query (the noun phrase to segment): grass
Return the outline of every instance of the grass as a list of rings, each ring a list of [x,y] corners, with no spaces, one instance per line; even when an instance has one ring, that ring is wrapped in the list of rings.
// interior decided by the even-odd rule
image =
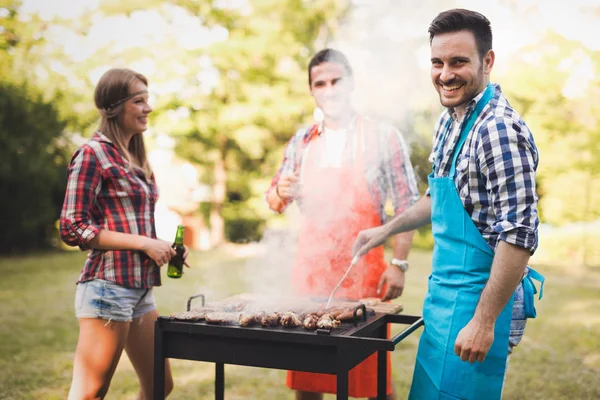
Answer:
[[[40,254],[17,258],[0,258],[0,342],[0,399],[64,399],[67,395],[71,377],[73,356],[78,334],[77,322],[73,310],[75,283],[85,255],[78,251]],[[570,268],[538,267],[547,277],[544,300],[537,303],[538,318],[529,322],[525,337],[511,359],[504,399],[600,399],[600,271]],[[251,282],[264,271],[275,276],[285,276],[285,267],[291,262],[283,260],[273,268],[260,245],[230,246],[218,251],[191,254],[190,261],[194,267],[179,280],[164,279],[164,285],[154,291],[161,315],[183,310],[189,295],[204,292],[210,299],[257,289]],[[292,399],[292,394],[284,385],[285,371],[233,366],[226,366],[226,399]],[[171,360],[176,384],[171,399],[213,399],[214,368],[212,364],[179,360]],[[430,253],[413,252],[404,295],[398,301],[403,304],[407,314],[420,314],[430,266]],[[392,354],[394,383],[400,399],[406,398],[410,385],[419,331],[402,342]],[[135,399],[137,391],[137,379],[127,357],[123,356],[114,378],[107,399]],[[335,396],[325,396],[329,400]]]

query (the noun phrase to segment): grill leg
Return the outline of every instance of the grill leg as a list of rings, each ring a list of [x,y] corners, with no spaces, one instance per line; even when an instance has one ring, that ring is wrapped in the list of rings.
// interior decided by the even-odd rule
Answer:
[[[377,400],[386,400],[387,378],[387,351],[377,351],[377,363],[378,367],[377,374]],[[379,338],[387,338],[387,323],[379,331]]]
[[[344,369],[337,372],[337,385],[336,389],[337,395],[336,400],[348,400],[348,370]]]
[[[378,362],[377,385],[377,400],[386,400],[387,378],[387,351],[378,351]]]
[[[155,324],[154,349],[154,400],[161,400],[165,399],[165,360],[163,352],[163,335],[158,320]]]
[[[215,400],[224,400],[224,363],[215,363]]]

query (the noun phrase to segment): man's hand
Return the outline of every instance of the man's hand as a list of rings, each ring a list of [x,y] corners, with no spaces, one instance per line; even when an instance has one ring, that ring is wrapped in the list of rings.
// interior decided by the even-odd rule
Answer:
[[[290,201],[298,197],[299,193],[299,182],[300,180],[298,174],[284,174],[279,180],[275,188],[277,194],[281,200],[286,201]]]
[[[386,231],[385,226],[380,226],[360,231],[353,245],[352,253],[354,257],[355,256],[361,257],[368,253],[371,249],[376,247],[382,245],[389,236]]]
[[[483,323],[473,317],[469,322],[458,334],[455,343],[455,354],[460,357],[462,361],[467,361],[472,364],[476,361],[483,362],[494,340],[494,323]]]
[[[392,300],[402,295],[405,281],[405,273],[397,267],[393,265],[389,265],[388,267],[381,276],[378,286],[377,293],[380,294],[383,287],[387,282],[387,289],[382,301]]]

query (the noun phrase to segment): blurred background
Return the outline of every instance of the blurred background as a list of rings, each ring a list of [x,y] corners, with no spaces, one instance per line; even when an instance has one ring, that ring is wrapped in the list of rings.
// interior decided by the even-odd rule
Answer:
[[[167,287],[162,299],[166,311],[182,308],[179,303],[198,289],[224,292],[249,289],[242,283],[230,284],[258,263],[266,264],[270,248],[284,245],[274,239],[293,218],[272,214],[262,197],[283,156],[283,147],[297,129],[313,122],[314,102],[309,95],[306,66],[312,54],[325,47],[334,47],[346,53],[354,69],[356,87],[353,100],[358,111],[383,119],[399,128],[410,145],[412,162],[418,174],[421,194],[425,190],[434,125],[442,109],[429,77],[428,25],[439,12],[456,7],[478,10],[491,19],[497,61],[492,76],[533,132],[540,154],[538,177],[541,245],[531,261],[563,281],[565,293],[554,303],[557,308],[579,295],[581,301],[562,310],[565,316],[574,316],[582,331],[563,347],[568,357],[546,342],[547,354],[556,355],[539,362],[563,360],[572,384],[588,388],[571,398],[598,398],[600,390],[590,377],[600,372],[600,342],[591,335],[600,322],[591,310],[598,310],[600,281],[600,109],[600,3],[596,0],[493,0],[487,1],[313,0],[0,0],[0,214],[0,270],[6,278],[0,288],[3,304],[0,352],[2,369],[28,359],[35,364],[35,353],[23,353],[23,346],[40,340],[39,326],[45,326],[49,348],[61,347],[54,367],[19,368],[1,381],[0,398],[62,398],[67,390],[77,331],[71,308],[74,284],[85,254],[65,252],[57,236],[57,222],[65,190],[67,165],[74,150],[93,134],[99,119],[91,97],[97,80],[110,67],[127,67],[147,75],[153,110],[145,136],[161,193],[156,219],[159,237],[172,241],[178,223],[186,226],[186,241],[199,268],[191,272],[185,295]],[[415,238],[415,256],[425,267],[422,280],[407,288],[406,301],[419,314],[432,244],[430,230],[422,229]],[[46,296],[65,299],[57,311],[41,308],[27,296],[48,285]],[[550,393],[573,391],[558,369],[539,378],[559,386]],[[135,391],[135,383],[125,380],[115,398],[130,398]],[[208,278],[207,270],[225,272],[228,284]],[[539,398],[523,394],[516,385],[508,391],[509,398]],[[53,390],[40,392],[40,387],[53,387],[47,377],[60,377]],[[56,331],[57,323],[70,328]],[[242,394],[230,398],[253,398]]]
[[[0,136],[2,203],[1,252],[11,253],[57,245],[56,222],[65,186],[65,170],[73,150],[94,132],[99,118],[91,97],[98,78],[110,67],[129,67],[149,77],[153,113],[146,137],[161,190],[157,221],[160,237],[172,238],[178,221],[189,227],[188,245],[205,250],[226,242],[259,241],[265,230],[282,222],[266,208],[262,196],[282,157],[283,145],[299,127],[312,123],[314,105],[308,90],[306,67],[311,56],[326,45],[346,52],[356,72],[355,106],[362,112],[387,120],[401,130],[412,147],[411,158],[422,183],[426,181],[433,126],[442,109],[429,79],[428,24],[439,11],[458,6],[476,9],[491,18],[497,62],[492,76],[533,131],[541,156],[538,180],[543,234],[536,260],[600,266],[600,252],[595,244],[600,238],[600,114],[595,100],[600,90],[599,4],[586,0],[561,1],[450,1],[334,0],[314,1],[292,0],[147,1],[53,0],[0,1]],[[425,230],[416,241],[419,246],[431,245]]]

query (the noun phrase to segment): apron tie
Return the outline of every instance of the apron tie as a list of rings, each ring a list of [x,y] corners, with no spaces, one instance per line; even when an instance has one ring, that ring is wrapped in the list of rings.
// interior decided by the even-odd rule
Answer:
[[[534,305],[535,295],[538,291],[533,281],[535,280],[541,283],[540,287],[538,300],[541,300],[543,296],[543,290],[545,279],[545,277],[530,267],[528,267],[528,271],[523,279],[524,301],[524,312],[526,318],[536,318],[537,313]]]

